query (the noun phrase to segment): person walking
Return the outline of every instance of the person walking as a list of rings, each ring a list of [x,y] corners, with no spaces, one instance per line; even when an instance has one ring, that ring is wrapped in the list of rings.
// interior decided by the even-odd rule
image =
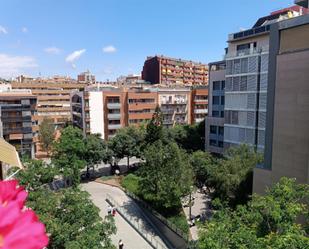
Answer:
[[[116,214],[116,208],[114,206],[112,209],[112,216],[115,216]]]
[[[119,249],[123,249],[124,248],[124,244],[123,244],[122,240],[119,240],[118,246],[119,244]]]
[[[107,209],[108,215],[111,215],[112,211],[112,208],[109,204]]]

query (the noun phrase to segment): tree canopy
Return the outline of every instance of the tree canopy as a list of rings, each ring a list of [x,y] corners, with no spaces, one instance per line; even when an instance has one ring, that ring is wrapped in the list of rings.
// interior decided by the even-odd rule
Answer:
[[[112,153],[115,158],[119,160],[125,157],[127,157],[128,161],[128,167],[129,165],[129,158],[134,156],[138,157],[141,156],[141,148],[145,135],[143,130],[133,126],[130,126],[119,130],[113,138],[109,140],[108,144],[108,148],[114,153]]]
[[[269,249],[267,248],[282,249],[288,248],[299,249],[308,248],[309,243],[309,239],[303,226],[297,223],[297,218],[301,215],[308,218],[308,206],[304,201],[308,200],[309,194],[309,190],[308,185],[304,185],[296,184],[295,179],[282,178],[279,183],[275,184],[274,187],[268,190],[265,196],[260,196],[254,195],[252,200],[246,205],[238,206],[236,210],[225,208],[214,213],[214,217],[199,228],[199,248],[204,249],[217,249],[244,248]]]
[[[154,206],[168,209],[180,206],[180,197],[188,193],[192,184],[192,171],[189,162],[188,157],[185,152],[178,147],[176,143],[164,144],[159,140],[148,146],[144,152],[145,162],[142,166],[141,171],[140,191],[143,195],[145,199],[151,201]]]
[[[73,126],[68,126],[61,131],[61,135],[58,141],[57,140],[54,144],[52,159],[52,162],[57,168],[62,176],[72,181],[73,186],[77,186],[80,181],[80,170],[84,168],[87,163],[84,156],[86,150],[83,135],[80,129],[72,127]]]
[[[55,137],[55,127],[51,119],[47,119],[45,117],[39,126],[39,140],[42,147],[44,151],[48,154],[54,141]]]

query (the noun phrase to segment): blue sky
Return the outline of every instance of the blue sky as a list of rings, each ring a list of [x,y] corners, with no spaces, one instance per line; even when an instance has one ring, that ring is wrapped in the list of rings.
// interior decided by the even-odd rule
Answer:
[[[162,54],[173,57],[193,60],[205,63],[222,59],[226,45],[227,35],[238,31],[242,28],[250,28],[259,17],[267,15],[272,11],[289,6],[294,2],[291,0],[149,0],[0,0],[0,77],[8,77],[20,74],[49,76],[54,74],[69,75],[75,78],[78,73],[88,69],[96,75],[99,80],[114,79],[120,75],[132,73],[140,73],[145,59],[148,55]]]

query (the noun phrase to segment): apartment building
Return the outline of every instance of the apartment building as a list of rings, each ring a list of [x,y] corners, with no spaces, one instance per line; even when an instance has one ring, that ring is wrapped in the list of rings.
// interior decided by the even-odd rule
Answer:
[[[162,113],[163,117],[163,125],[167,127],[171,127],[177,124],[191,124],[191,92],[190,88],[158,88],[157,93],[158,91],[158,103]]]
[[[3,137],[4,139],[15,147],[20,156],[27,155],[33,159],[35,155],[35,145],[38,140],[37,133],[38,129],[37,122],[34,118],[36,111],[37,97],[32,94],[30,90],[11,90],[10,89],[6,90],[0,91],[0,137]]]
[[[225,83],[226,61],[219,61],[217,62],[213,62],[209,64],[209,83],[208,88],[209,96],[208,115],[205,121],[205,147],[207,151],[218,154],[223,154],[224,150],[224,115],[225,97],[224,93],[225,87]]]
[[[191,94],[192,94],[191,101],[192,101],[191,108],[192,109],[191,114],[191,119],[192,123],[199,123],[205,120],[206,117],[208,113],[208,87],[206,86],[202,86],[204,87],[197,87],[192,89]]]
[[[144,63],[142,74],[142,79],[153,84],[157,84],[169,86],[178,85],[208,85],[208,66],[204,64],[185,60],[166,57],[164,56],[154,56],[152,57],[148,57]]]
[[[89,70],[88,70],[85,72],[80,73],[77,77],[77,81],[80,83],[94,84],[96,82],[95,77],[95,76],[91,74]]]
[[[264,154],[265,146],[266,118],[268,83],[269,56],[270,32],[271,25],[299,16],[302,12],[302,8],[293,6],[282,10],[271,13],[271,15],[260,18],[251,29],[229,35],[228,42],[228,52],[225,57],[226,61],[225,105],[224,144],[227,147],[244,143],[251,145],[260,152]]]
[[[147,123],[152,117],[158,105],[163,113],[163,124],[167,127],[171,127],[177,124],[191,124],[195,122],[199,122],[203,119],[207,112],[207,99],[208,91],[204,88],[191,90],[189,87],[185,88],[172,88],[132,87],[128,88],[122,87],[88,87],[83,91],[76,91],[71,93],[71,109],[72,121],[74,125],[81,128],[85,134],[100,133],[103,139],[108,139],[114,136],[118,129],[131,125],[139,125]]]
[[[153,89],[134,88],[136,89],[128,89],[128,93],[127,91],[128,97],[128,125],[139,125],[147,122],[152,119],[153,114],[158,104],[158,96],[157,92]]]
[[[264,163],[254,170],[253,191],[257,193],[264,193],[265,189],[270,186],[284,176],[294,178],[300,183],[309,183],[309,86],[308,82],[309,76],[309,15],[302,16],[288,19],[271,25],[270,30],[270,42],[267,96],[266,137]],[[308,6],[308,1],[295,1],[300,3],[304,6]]]
[[[73,125],[74,125],[82,129],[85,135],[99,133],[102,139],[108,139],[115,135],[117,130],[127,125],[127,117],[126,119],[127,107],[126,103],[127,99],[126,92],[118,88],[105,88],[103,89],[89,88],[85,91],[81,92],[75,92],[71,93],[72,119]]]
[[[70,95],[71,91],[76,90],[82,90],[87,84],[75,83],[66,83],[58,82],[58,78],[54,81],[39,80],[35,80],[20,82],[14,81],[11,83],[13,89],[30,89],[33,95],[37,96],[37,114],[35,118],[39,123],[45,118],[52,119],[56,127],[60,127],[64,125],[71,118]]]

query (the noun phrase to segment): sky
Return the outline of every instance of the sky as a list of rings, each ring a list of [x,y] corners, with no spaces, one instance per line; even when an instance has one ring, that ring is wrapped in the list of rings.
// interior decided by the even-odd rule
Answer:
[[[258,18],[267,15],[271,12],[292,5],[294,0],[144,0],[0,0],[0,77],[5,78],[14,77],[21,74],[48,77],[54,75],[66,75],[76,78],[78,73],[89,70],[94,74],[98,80],[115,80],[119,75],[140,74],[145,60],[147,56],[162,55],[205,63],[222,59],[228,34],[237,32],[243,29],[251,28]]]

